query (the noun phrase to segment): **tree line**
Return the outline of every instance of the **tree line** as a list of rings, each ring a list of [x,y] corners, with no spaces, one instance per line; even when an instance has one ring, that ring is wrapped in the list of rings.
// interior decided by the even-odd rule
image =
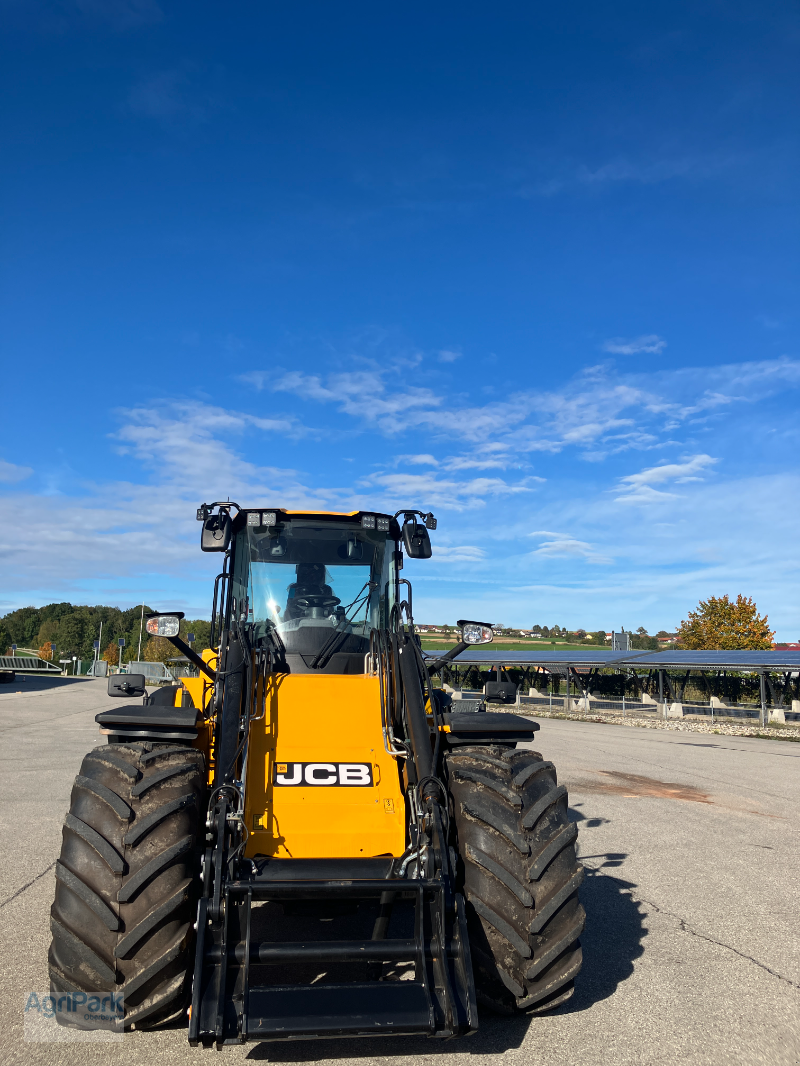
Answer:
[[[677,650],[768,650],[772,648],[775,634],[770,628],[767,615],[761,616],[753,599],[740,594],[734,599],[725,594],[720,597],[711,596],[705,601],[701,600],[696,609],[688,612],[688,618],[683,620],[674,634],[661,629],[653,636],[641,625],[636,631],[629,631],[631,649],[636,650],[660,650],[659,638],[673,637],[677,639],[667,647]],[[549,626],[534,625],[529,629],[514,629],[498,624],[496,628],[498,637],[520,637],[529,633],[540,639],[559,639],[570,643],[606,647],[606,631],[588,632],[582,629],[569,630],[559,625]],[[446,625],[439,627],[444,633],[455,631],[455,626]]]
[[[142,610],[141,605],[125,610],[108,606],[85,606],[66,603],[54,603],[41,607],[26,607],[15,610],[0,618],[0,654],[10,654],[11,645],[35,651],[44,659],[70,659],[74,656],[86,660],[94,658],[93,641],[101,640],[100,657],[114,664],[119,662],[119,639],[125,638],[122,662],[134,661],[138,656]],[[166,639],[150,637],[141,625],[141,656],[143,661],[163,661],[178,656],[176,650]],[[210,622],[202,619],[194,620],[183,619],[181,623],[181,635],[185,638],[191,631],[195,636],[194,649],[199,652],[209,647]],[[152,608],[144,606],[145,619]],[[56,644],[55,656],[50,644]]]
[[[76,658],[86,660],[94,657],[93,641],[101,639],[101,657],[114,664],[119,661],[119,638],[126,639],[121,661],[130,662],[138,656],[142,605],[125,610],[108,606],[85,606],[66,603],[53,603],[42,607],[26,607],[15,610],[0,618],[0,654],[9,654],[12,644],[38,652],[43,659]],[[670,647],[692,649],[770,649],[774,638],[766,616],[760,616],[753,600],[740,594],[734,601],[726,595],[701,601],[682,623],[677,633],[678,642]],[[548,626],[534,625],[530,632],[544,639],[558,638],[573,643],[606,647],[605,631],[587,632],[582,629],[570,631],[560,625]],[[141,626],[142,647],[141,656],[144,661],[166,661],[177,656],[176,650],[165,638],[151,638]],[[194,648],[198,653],[209,647],[211,622],[201,619],[181,621],[180,634],[185,639],[190,632],[195,634]],[[671,635],[662,630],[652,637],[643,626],[631,635],[631,647],[638,650],[656,650],[660,647],[658,637]],[[519,635],[520,631],[498,626],[505,636]],[[456,627],[444,625],[441,630],[448,632]],[[145,605],[144,616],[152,610]],[[54,656],[50,644],[57,645]]]

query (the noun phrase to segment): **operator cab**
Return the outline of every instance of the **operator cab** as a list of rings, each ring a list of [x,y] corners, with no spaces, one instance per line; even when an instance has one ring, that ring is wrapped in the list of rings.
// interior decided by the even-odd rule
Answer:
[[[234,521],[231,600],[239,605],[236,613],[253,626],[253,639],[270,638],[282,648],[288,673],[363,673],[372,629],[388,629],[389,615],[396,598],[395,550],[401,534],[397,521],[389,515],[341,514],[297,514],[279,511],[241,512]]]

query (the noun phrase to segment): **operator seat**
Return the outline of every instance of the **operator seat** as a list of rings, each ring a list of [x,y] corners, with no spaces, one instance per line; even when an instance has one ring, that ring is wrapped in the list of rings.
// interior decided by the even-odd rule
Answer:
[[[334,595],[330,586],[325,583],[326,571],[324,564],[308,563],[297,563],[296,568],[297,581],[289,586],[287,604],[283,617],[284,621],[300,618],[312,618],[327,619],[341,603],[340,599]]]

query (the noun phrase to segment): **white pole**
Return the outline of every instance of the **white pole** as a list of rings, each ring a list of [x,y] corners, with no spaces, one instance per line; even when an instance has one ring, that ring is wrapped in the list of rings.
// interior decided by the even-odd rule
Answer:
[[[143,612],[144,604],[142,604],[141,608],[140,629],[138,651],[137,657],[137,661],[141,661],[141,648],[142,640],[143,618]]]

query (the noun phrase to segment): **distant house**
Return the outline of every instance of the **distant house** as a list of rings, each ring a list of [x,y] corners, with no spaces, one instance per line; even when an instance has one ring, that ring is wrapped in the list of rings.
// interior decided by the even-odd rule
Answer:
[[[673,635],[665,637],[657,637],[660,646],[664,646],[672,644],[677,643],[677,636]]]
[[[772,648],[774,650],[779,650],[800,649],[800,642],[787,642],[785,643],[773,643]]]

